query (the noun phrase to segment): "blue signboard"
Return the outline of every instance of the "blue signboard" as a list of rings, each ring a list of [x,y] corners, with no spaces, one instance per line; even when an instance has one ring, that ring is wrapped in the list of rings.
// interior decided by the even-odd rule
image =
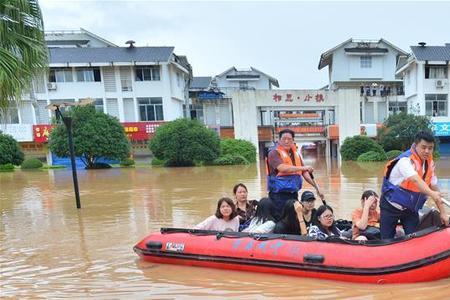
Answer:
[[[198,93],[198,99],[203,100],[208,100],[223,99],[223,96],[224,94],[220,92],[208,91],[202,91]]]
[[[433,122],[433,129],[435,136],[450,136],[450,122]]]

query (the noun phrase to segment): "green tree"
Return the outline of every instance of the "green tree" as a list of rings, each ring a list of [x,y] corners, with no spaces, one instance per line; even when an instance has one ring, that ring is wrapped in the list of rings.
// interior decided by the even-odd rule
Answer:
[[[164,160],[167,166],[193,166],[197,162],[211,162],[219,156],[220,151],[219,138],[213,130],[209,129],[202,124],[195,120],[182,119],[178,119],[159,127],[149,144],[149,148],[157,159]]]
[[[355,136],[350,138],[346,138],[340,150],[342,157],[343,161],[352,160],[357,160],[360,155],[367,152],[372,151],[385,154],[383,148],[375,141],[368,137],[364,136]]]
[[[116,118],[101,112],[96,111],[93,105],[74,107],[66,114],[72,118],[73,126],[73,136],[75,155],[80,157],[87,169],[95,168],[99,158],[115,159],[121,160],[129,156],[130,150],[130,145],[125,133],[124,129]],[[49,139],[49,149],[58,156],[65,157],[69,156],[67,132],[65,125],[61,122],[51,131]]]
[[[224,156],[228,155],[235,156],[241,156],[245,158],[250,164],[256,162],[256,148],[251,142],[243,140],[237,139],[231,139],[227,138],[220,141],[220,156]]]
[[[404,113],[400,113],[389,117],[384,123],[378,134],[378,139],[385,151],[396,150],[400,150],[402,151],[408,149],[414,141],[414,137],[419,131],[424,130],[431,131],[432,122],[427,116],[418,116]]]
[[[24,160],[24,155],[20,148],[18,143],[12,136],[5,134],[0,131],[0,165],[8,164],[8,163],[19,166]]]
[[[21,95],[29,89],[32,79],[35,75],[42,74],[48,64],[48,54],[46,44],[44,38],[42,14],[37,0],[0,0],[0,117],[1,121],[6,121],[9,108],[21,101]]]

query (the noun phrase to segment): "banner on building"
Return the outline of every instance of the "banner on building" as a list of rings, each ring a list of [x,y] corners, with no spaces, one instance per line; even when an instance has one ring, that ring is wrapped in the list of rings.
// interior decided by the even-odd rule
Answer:
[[[433,129],[435,136],[450,136],[450,122],[433,122]]]

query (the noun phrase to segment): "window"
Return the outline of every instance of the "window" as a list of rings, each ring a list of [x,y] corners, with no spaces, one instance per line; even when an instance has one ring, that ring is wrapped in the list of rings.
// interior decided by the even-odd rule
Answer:
[[[138,67],[135,69],[136,77],[135,81],[159,81],[160,79],[160,67],[158,66],[153,66],[151,67]]]
[[[201,104],[191,104],[193,105],[189,105],[190,111],[190,115],[191,119],[197,120],[203,123],[204,121],[204,116],[203,105]]]
[[[392,115],[397,114],[403,112],[407,113],[407,102],[397,102],[399,101],[393,102],[394,101],[390,102],[389,103],[389,115]]]
[[[100,69],[98,68],[84,68],[80,69],[76,69],[77,79],[78,82],[100,82],[101,80]]]
[[[426,111],[426,115],[429,116],[435,116],[433,117],[442,116],[447,116],[448,114],[448,105],[447,94],[426,94],[425,97]]]
[[[19,116],[17,107],[9,107],[5,114],[0,113],[0,116],[3,117],[4,122],[7,124],[19,124]]]
[[[371,68],[372,66],[372,57],[370,56],[361,56],[360,59],[360,67],[363,68]]]
[[[440,66],[426,65],[425,68],[425,78],[428,79],[446,79],[447,77],[447,66]]]
[[[49,82],[73,82],[72,69],[70,68],[65,68],[63,69],[51,69],[49,72]]]
[[[160,98],[137,98],[139,107],[140,121],[160,121],[164,120],[163,111],[162,98],[158,97]]]
[[[95,105],[95,110],[99,112],[104,112],[104,108],[103,99],[101,98],[97,98],[96,100],[95,98],[94,107]]]
[[[243,90],[247,90],[248,88],[248,81],[239,81],[239,89]]]

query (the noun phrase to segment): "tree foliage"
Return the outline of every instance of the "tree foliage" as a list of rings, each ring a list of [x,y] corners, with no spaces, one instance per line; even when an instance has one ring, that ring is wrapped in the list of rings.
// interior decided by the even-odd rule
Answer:
[[[386,154],[383,152],[372,151],[368,151],[358,156],[357,161],[360,162],[368,162],[383,161],[387,159]]]
[[[165,161],[167,166],[191,166],[198,162],[211,162],[219,156],[220,149],[219,142],[219,138],[215,132],[209,129],[202,124],[195,120],[182,119],[178,119],[159,127],[149,144],[149,148],[157,159]]]
[[[21,169],[37,169],[43,167],[43,164],[39,159],[35,158],[31,158],[23,161],[21,165]]]
[[[398,150],[391,150],[387,152],[386,153],[387,160],[391,160],[397,157],[401,154],[402,154],[402,151]]]
[[[252,163],[256,162],[256,148],[251,142],[243,140],[237,139],[231,139],[227,138],[220,141],[220,156],[224,156],[228,155],[235,156],[243,156],[248,163]]]
[[[44,38],[44,29],[42,15],[37,0],[0,0],[0,119],[5,122],[9,108],[17,103],[21,101],[21,96],[30,86],[32,79],[35,75],[42,74],[47,67],[48,63],[47,47]]]
[[[357,160],[360,155],[367,152],[372,151],[385,154],[383,148],[375,141],[368,137],[364,136],[358,136],[360,135],[349,138],[346,138],[340,150],[342,157],[343,161],[352,160]]]
[[[5,134],[0,131],[0,165],[7,164],[19,165],[23,162],[24,158],[24,154],[21,149],[18,143],[12,136]]]
[[[121,160],[129,156],[130,150],[130,145],[125,133],[124,129],[116,118],[101,112],[96,111],[93,105],[81,107],[73,107],[66,115],[72,117],[73,127],[73,138],[75,155],[79,156],[88,169],[94,169],[99,158],[103,158]],[[52,131],[49,138],[49,149],[58,156],[65,157],[69,156],[67,131],[65,126],[61,121]]]
[[[403,151],[408,149],[414,141],[414,137],[419,131],[426,130],[431,131],[432,122],[427,116],[418,116],[404,113],[400,113],[389,117],[384,123],[383,126],[378,133],[378,139],[385,151],[395,150],[399,150]]]

